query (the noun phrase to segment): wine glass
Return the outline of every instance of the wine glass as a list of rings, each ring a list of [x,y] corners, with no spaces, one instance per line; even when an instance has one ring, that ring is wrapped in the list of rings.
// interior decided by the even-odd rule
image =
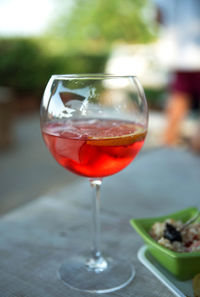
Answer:
[[[142,147],[147,132],[148,116],[148,109],[143,89],[136,76],[120,76],[100,74],[81,75],[52,75],[46,87],[41,106],[41,128],[44,141],[49,150],[58,163],[66,169],[78,175],[89,178],[93,193],[92,213],[93,217],[93,247],[90,258],[86,259],[77,253],[74,258],[66,259],[59,269],[60,278],[70,287],[81,291],[97,293],[113,292],[127,285],[134,277],[135,271],[130,261],[122,260],[111,257],[104,257],[101,251],[100,244],[100,189],[103,177],[110,176],[124,169],[135,157]]]

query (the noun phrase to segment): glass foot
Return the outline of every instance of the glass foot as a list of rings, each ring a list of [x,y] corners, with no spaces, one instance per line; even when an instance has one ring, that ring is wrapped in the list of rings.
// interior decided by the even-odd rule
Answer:
[[[84,257],[75,257],[65,261],[60,268],[59,273],[60,278],[71,288],[81,291],[85,292],[96,293],[107,293],[115,291],[120,289],[124,287],[130,283],[133,279],[135,275],[135,269],[131,263],[123,260],[108,258],[105,259],[101,257],[98,261],[90,258],[87,262]]]

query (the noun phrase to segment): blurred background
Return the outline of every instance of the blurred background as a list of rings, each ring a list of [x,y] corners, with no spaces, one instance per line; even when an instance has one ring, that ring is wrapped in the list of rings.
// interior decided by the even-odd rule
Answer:
[[[100,73],[104,72],[116,74],[137,74],[144,88],[150,109],[149,133],[143,152],[163,146],[168,145],[191,150],[194,154],[198,149],[198,140],[194,151],[193,140],[193,135],[197,135],[199,120],[199,98],[180,114],[180,126],[174,142],[167,142],[164,138],[165,130],[168,124],[168,111],[167,106],[170,93],[170,83],[173,72],[170,65],[172,56],[174,52],[170,47],[170,42],[166,46],[164,28],[165,20],[156,2],[147,0],[30,0],[0,0],[0,214],[3,214],[48,192],[75,181],[80,178],[62,169],[52,158],[45,147],[41,137],[39,119],[39,108],[43,91],[47,82],[52,74],[82,73]],[[199,23],[195,23],[195,29],[199,35]]]

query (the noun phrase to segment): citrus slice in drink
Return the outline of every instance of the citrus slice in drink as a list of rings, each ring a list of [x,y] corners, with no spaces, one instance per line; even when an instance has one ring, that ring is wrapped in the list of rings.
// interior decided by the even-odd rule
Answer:
[[[101,138],[93,137],[89,137],[87,141],[87,144],[97,146],[125,146],[130,145],[134,143],[139,141],[143,141],[145,137],[146,133],[147,132],[142,132],[138,133],[134,133],[126,135],[119,136],[113,137],[107,137]]]

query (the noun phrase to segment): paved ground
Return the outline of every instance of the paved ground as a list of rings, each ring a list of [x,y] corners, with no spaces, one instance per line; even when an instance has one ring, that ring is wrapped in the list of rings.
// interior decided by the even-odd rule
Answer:
[[[8,150],[0,153],[0,213],[4,213],[11,209],[27,202],[39,196],[48,191],[50,191],[73,181],[78,178],[74,175],[62,169],[52,158],[48,152],[42,140],[40,131],[39,116],[35,114],[30,116],[21,118],[15,121],[15,125],[14,129],[15,139],[14,146]]]
[[[49,191],[53,191],[67,184],[72,183],[80,178],[63,169],[54,161],[43,143],[40,131],[39,116],[38,114],[34,114],[16,119],[14,129],[15,140],[13,147],[6,151],[0,153],[0,215],[12,209],[17,207],[34,199]],[[154,113],[150,112],[149,131],[147,139],[144,147],[143,152],[162,145],[162,131],[166,121],[160,113]],[[195,123],[194,121],[188,121],[184,123],[184,130],[186,135],[189,134],[191,129],[194,129]]]

